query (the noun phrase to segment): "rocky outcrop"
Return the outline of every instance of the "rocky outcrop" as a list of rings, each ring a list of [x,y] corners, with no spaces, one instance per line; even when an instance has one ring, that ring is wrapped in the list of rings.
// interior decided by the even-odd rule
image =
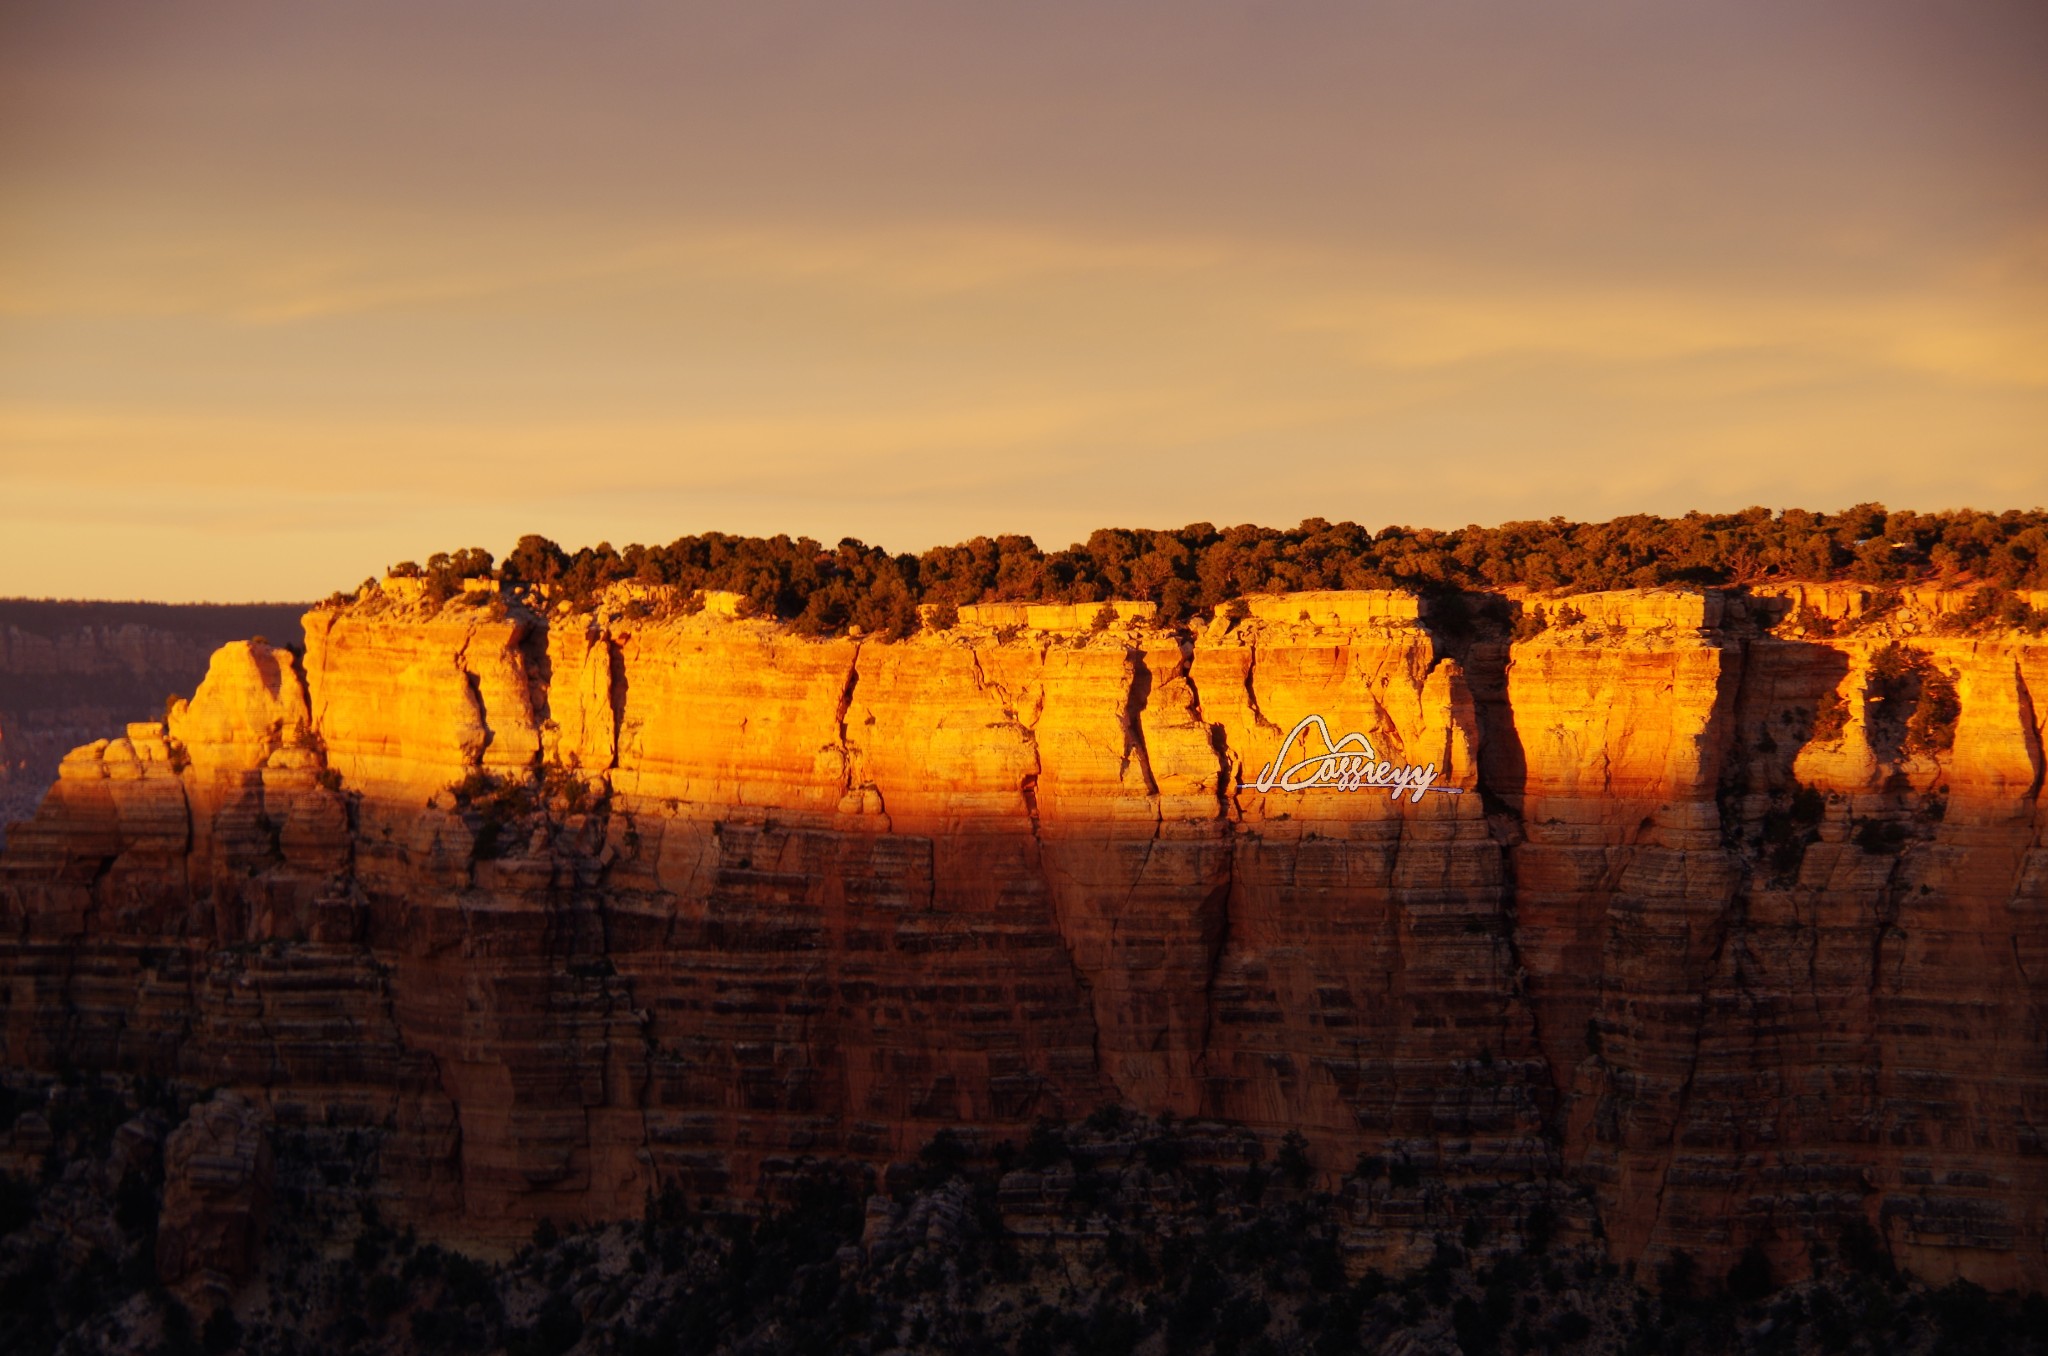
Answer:
[[[265,634],[281,644],[297,643],[300,606],[89,603],[0,599],[0,844],[10,822],[31,816],[67,751],[119,730],[127,722],[162,718],[167,694],[188,693],[206,671],[211,652],[227,641]]]
[[[12,1063],[109,1067],[232,1087],[280,1124],[356,1125],[375,1137],[393,1214],[451,1234],[513,1238],[536,1220],[636,1215],[649,1192],[740,1196],[804,1156],[905,1159],[944,1128],[984,1145],[1109,1102],[1304,1136],[1311,1167],[1332,1183],[1363,1155],[1435,1185],[1357,1220],[1360,1258],[1428,1257],[1431,1230],[1531,1179],[1582,1185],[1615,1255],[1651,1264],[1681,1248],[1720,1272],[1753,1244],[1785,1275],[1861,1220],[1922,1275],[2048,1282],[2048,872],[2039,843],[2046,643],[2019,634],[1934,635],[1843,613],[1818,636],[1814,600],[1651,592],[1526,601],[1513,635],[1442,621],[1412,595],[1320,594],[1249,599],[1185,629],[1136,608],[961,609],[959,625],[901,642],[807,638],[709,606],[693,616],[640,599],[542,618],[476,592],[431,615],[394,596],[308,614],[304,652],[229,645],[170,719],[79,749],[0,863],[0,1022]],[[1371,741],[1370,764],[1434,766],[1434,790],[1282,788],[1263,775],[1305,716]]]
[[[229,1093],[198,1105],[165,1143],[163,1200],[157,1234],[156,1265],[159,1280],[191,1303],[209,1309],[225,1301],[257,1268],[271,1204],[273,1161],[262,1118],[249,1102]]]

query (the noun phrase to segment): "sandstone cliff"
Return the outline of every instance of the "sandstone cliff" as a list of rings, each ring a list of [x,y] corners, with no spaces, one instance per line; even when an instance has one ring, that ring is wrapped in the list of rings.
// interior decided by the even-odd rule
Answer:
[[[1084,608],[977,618],[900,643],[809,639],[719,612],[649,617],[642,601],[542,618],[476,595],[429,616],[394,595],[307,615],[304,652],[230,644],[169,718],[81,748],[0,861],[0,1021],[11,1065],[115,1068],[232,1087],[280,1124],[356,1125],[374,1133],[393,1213],[447,1233],[511,1238],[536,1220],[631,1216],[651,1190],[738,1195],[801,1156],[903,1158],[947,1127],[985,1143],[1108,1102],[1307,1135],[1313,1164],[1332,1182],[1363,1154],[1419,1172],[1427,1187],[1358,1193],[1352,1247],[1375,1258],[1427,1257],[1430,1227],[1513,1205],[1514,1182],[1577,1182],[1617,1258],[1652,1261],[1683,1248],[1718,1270],[1754,1243],[1787,1275],[1858,1220],[1921,1274],[2048,1284],[2048,860],[2041,848],[2043,642],[2020,635],[1933,636],[1911,607],[1840,635],[1797,634],[1785,599],[1631,592],[1524,603],[1520,638],[1434,619],[1403,594],[1251,599],[1194,628],[1162,629],[1139,609],[1098,630]],[[1369,736],[1384,761],[1436,765],[1456,796],[1255,789],[1287,732],[1306,714]]]
[[[261,634],[287,645],[298,641],[300,607],[272,605],[186,605],[58,602],[0,599],[0,845],[8,822],[32,815],[66,751],[117,730],[127,721],[161,718],[167,695],[190,691],[206,670],[209,655],[225,641]]]

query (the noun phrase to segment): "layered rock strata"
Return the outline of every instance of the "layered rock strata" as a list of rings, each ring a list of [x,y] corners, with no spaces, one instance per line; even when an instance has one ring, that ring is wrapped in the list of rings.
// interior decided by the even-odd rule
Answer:
[[[167,695],[189,692],[206,670],[210,654],[225,641],[261,634],[289,644],[298,641],[301,606],[86,603],[0,599],[0,824],[31,816],[67,750],[120,729],[126,721],[161,718]]]
[[[1368,1156],[1441,1189],[1359,1193],[1364,1256],[1428,1255],[1427,1231],[1534,1178],[1576,1181],[1619,1258],[1652,1262],[1683,1248],[1719,1270],[1755,1243],[1785,1272],[1862,1220],[1916,1271],[1997,1284],[2048,1282],[2048,860],[2041,848],[2043,642],[2020,635],[1791,637],[1774,599],[1634,592],[1544,602],[1547,627],[1477,640],[1404,595],[1318,594],[1248,600],[1192,628],[1162,629],[1141,609],[1022,609],[899,642],[811,639],[728,615],[532,614],[477,596],[426,617],[388,600],[307,615],[304,652],[231,644],[170,718],[79,749],[0,863],[0,1024],[13,1065],[118,1069],[231,1087],[278,1122],[371,1130],[395,1214],[448,1233],[511,1238],[540,1218],[629,1216],[662,1187],[733,1197],[800,1156],[906,1158],[943,1128],[987,1143],[1108,1102],[1303,1135],[1326,1181]],[[1436,766],[1440,791],[1258,787],[1306,715],[1369,738],[1378,762]]]

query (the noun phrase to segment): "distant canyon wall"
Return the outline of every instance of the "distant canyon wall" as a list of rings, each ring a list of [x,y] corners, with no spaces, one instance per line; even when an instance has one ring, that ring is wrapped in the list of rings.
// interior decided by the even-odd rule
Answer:
[[[448,1233],[512,1238],[537,1220],[635,1215],[651,1189],[733,1196],[800,1156],[905,1159],[943,1128],[984,1144],[1110,1102],[1303,1134],[1328,1184],[1365,1155],[1415,1168],[1421,1187],[1360,1195],[1357,1246],[1390,1259],[1428,1257],[1425,1225],[1524,1180],[1574,1184],[1617,1258],[1651,1262],[1684,1248],[1717,1273],[1754,1242],[1788,1275],[1859,1220],[1922,1275],[2048,1285],[2048,866],[2040,798],[2048,642],[2020,633],[1931,635],[1930,620],[1955,602],[1930,593],[1855,630],[1853,589],[1788,598],[1641,591],[1521,602],[1515,629],[1433,616],[1406,594],[1316,594],[1254,599],[1187,629],[1075,618],[964,625],[900,642],[811,638],[721,615],[636,617],[637,604],[541,617],[474,597],[427,616],[390,597],[306,615],[304,657],[260,643],[223,647],[189,702],[78,749],[0,863],[0,1024],[10,1065],[139,1071],[238,1088],[280,1122],[359,1125],[375,1133],[395,1212]],[[1254,789],[1300,717],[1366,735],[1387,762],[1435,765],[1459,795]]]
[[[299,643],[301,607],[294,605],[192,605],[93,603],[0,599],[0,844],[7,824],[33,814],[66,752],[135,720],[161,719],[168,696],[189,693],[205,674],[210,654],[225,642],[261,635],[283,646]]]

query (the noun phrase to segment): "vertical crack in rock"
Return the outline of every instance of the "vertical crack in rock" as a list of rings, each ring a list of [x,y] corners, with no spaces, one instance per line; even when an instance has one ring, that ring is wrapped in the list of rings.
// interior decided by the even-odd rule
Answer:
[[[1142,853],[1132,873],[1121,907],[1108,913],[1110,928],[1108,947],[1111,954],[1115,954],[1125,917],[1129,915],[1141,889],[1159,843],[1160,825],[1155,819],[1152,837],[1145,841]]]
[[[1124,747],[1120,756],[1119,779],[1135,754],[1147,794],[1154,801],[1155,821],[1159,813],[1159,788],[1153,772],[1143,729],[1143,715],[1148,705],[1153,684],[1152,675],[1141,650],[1131,649],[1126,651],[1128,667],[1128,682],[1120,716],[1124,734]],[[1155,838],[1158,831],[1155,823]]]
[[[1247,647],[1247,660],[1244,671],[1243,688],[1247,706],[1255,724],[1278,734],[1284,733],[1281,727],[1275,724],[1266,717],[1260,707],[1256,693],[1255,676],[1258,660],[1258,646],[1256,642]]]
[[[1901,876],[1907,853],[1911,851],[1910,846],[1891,859],[1883,884],[1875,894],[1869,992],[1873,1029],[1882,1029],[1878,1011],[1883,980],[1884,948],[1888,933],[1895,927],[1899,912],[1900,896],[1906,885]]]
[[[463,677],[469,704],[483,736],[481,743],[473,755],[468,757],[468,765],[473,769],[482,768],[484,752],[490,747],[493,736],[482,695],[480,675],[472,671],[468,663],[468,652],[475,635],[473,629],[464,633],[463,639],[453,658],[454,665]]]
[[[1255,676],[1258,660],[1258,645],[1254,643],[1247,647],[1246,661],[1242,680],[1243,696],[1254,726],[1284,735],[1284,731],[1264,716],[1257,699],[1255,685]],[[1243,807],[1238,798],[1243,789],[1241,776],[1232,776],[1229,792],[1230,820],[1241,825],[1244,820]],[[1228,756],[1227,738],[1223,743],[1223,752],[1218,756]],[[1245,765],[1241,759],[1238,766],[1239,772]]]
[[[1552,1154],[1561,1156],[1564,1146],[1563,1097],[1557,1095],[1560,1084],[1544,1038],[1540,1007],[1528,992],[1528,970],[1523,956],[1511,836],[1520,836],[1519,789],[1511,811],[1497,797],[1488,798],[1483,771],[1489,764],[1490,731],[1480,692],[1474,689],[1473,659],[1480,646],[1468,637],[1458,646],[1434,628],[1424,627],[1429,639],[1428,660],[1415,680],[1419,691],[1446,663],[1456,666],[1446,674],[1446,715],[1441,749],[1434,754],[1448,774],[1458,731],[1456,685],[1463,687],[1471,709],[1471,725],[1467,732],[1476,792],[1480,796],[1499,870],[1499,884],[1494,895],[1496,934],[1507,967],[1495,1043],[1503,1050],[1509,1049],[1511,1024],[1518,1019],[1526,1023],[1529,1044],[1540,1066],[1541,1082],[1532,1090],[1539,1098],[1542,1128]],[[1505,650],[1497,671],[1499,700],[1505,705]],[[1505,814],[1517,826],[1513,835],[1501,832],[1495,820]],[[1406,819],[1395,846],[1396,862],[1407,835]],[[1502,722],[1512,738],[1512,719]]]
[[[1214,793],[1224,876],[1204,905],[1213,903],[1215,917],[1214,938],[1203,938],[1208,950],[1202,980],[1199,1030],[1195,1032],[1189,1063],[1192,1099],[1199,1113],[1208,1101],[1203,1087],[1216,1019],[1215,989],[1228,946],[1239,843],[1233,768],[1225,723],[1211,723],[1203,709],[1201,692],[1194,676],[1194,642],[1185,632],[1179,640],[1180,660],[1176,676],[1187,685],[1189,714],[1208,735],[1208,744],[1216,759]]]
[[[1044,768],[1035,732],[1031,726],[1024,723],[1009,693],[1001,684],[989,678],[982,666],[978,649],[970,647],[968,651],[971,672],[977,691],[994,694],[1005,716],[1030,754],[1031,770],[1021,775],[1018,788],[1034,844],[1042,849],[1043,837],[1037,794],[1038,777]]]
[[[847,719],[859,677],[859,661],[863,642],[855,641],[847,664],[846,673],[837,699],[834,717],[841,767],[841,795],[854,791],[857,784],[854,774],[854,751],[848,743]]]
[[[640,1070],[629,1106],[637,1115],[640,1132],[639,1158],[647,1166],[650,1184],[653,1180],[652,1153],[653,1132],[649,1120],[649,1103],[654,1076],[653,1062],[650,1056],[651,1020],[648,1013],[638,1006],[638,993],[631,971],[631,956],[628,952],[628,967],[622,969],[613,958],[613,897],[608,891],[589,896],[605,974],[604,989],[607,1003],[605,1033],[606,1105],[615,1102],[609,1088],[613,1026],[619,1019],[620,1007],[638,1029]],[[592,816],[598,823],[596,842],[605,842],[609,835],[609,796],[601,800]],[[632,1056],[622,1053],[621,1064],[630,1064]],[[617,761],[616,735],[613,741],[613,764]],[[629,1067],[623,1076],[633,1078]]]
[[[1714,812],[1710,849],[1688,844],[1680,850],[1681,863],[1695,854],[1720,856],[1727,870],[1728,892],[1704,924],[1711,929],[1712,947],[1705,964],[1677,976],[1681,990],[1696,996],[1698,1014],[1692,1023],[1684,1073],[1675,1092],[1664,1143],[1673,1151],[1662,1162],[1649,1221],[1651,1234],[1664,1222],[1664,1204],[1673,1173],[1682,1169],[1680,1152],[1712,1014],[1712,991],[1718,982],[1730,942],[1741,947],[1747,922],[1740,857],[1725,843],[1717,794],[1724,760],[1736,744],[1740,690],[1747,678],[1746,649],[1739,641],[1727,641],[1719,646],[1714,695],[1703,726],[1694,739],[1702,757],[1697,779],[1709,789],[1705,802]],[[1690,960],[1693,929],[1691,910],[1687,907],[1681,965]],[[1644,830],[1656,827],[1654,811],[1630,840],[1639,852]],[[1675,701],[1675,689],[1666,683],[1659,694]]]
[[[1380,757],[1388,759],[1398,764],[1410,761],[1398,723],[1382,700],[1380,692],[1374,690],[1369,682],[1362,685],[1373,708],[1372,729]],[[1447,759],[1442,765],[1448,768]],[[1382,690],[1386,682],[1382,679]]]
[[[361,954],[367,963],[376,998],[373,1010],[382,1017],[390,1033],[400,1065],[409,1054],[425,1059],[432,1072],[432,1086],[446,1104],[451,1119],[448,1161],[457,1210],[465,1209],[466,1175],[462,1170],[463,1105],[455,1090],[448,1086],[440,1053],[427,1044],[408,1041],[399,1015],[391,968],[375,960],[374,953],[365,948]],[[385,1119],[387,1126],[397,1127],[404,1104],[405,1090],[401,1079],[394,1079]]]
[[[2044,752],[2041,726],[2037,722],[2037,713],[2023,671],[2015,658],[2014,665],[2015,691],[2023,742],[2033,771],[2032,779],[2024,795],[2025,799],[2032,801],[2039,798],[2044,782],[2044,772],[2048,772],[2048,766],[2044,766]]]
[[[529,708],[536,728],[546,724],[552,717],[551,701],[552,665],[549,646],[549,628],[545,621],[536,626],[520,623],[515,633],[515,652],[525,684]]]
[[[289,1076],[281,1063],[281,1046],[276,1032],[271,1024],[267,990],[261,976],[249,972],[247,959],[242,959],[226,974],[225,987],[232,991],[238,978],[247,980],[246,991],[255,1008],[250,1023],[260,1035],[263,1048],[268,1052],[269,1064],[261,1084],[266,1093]]]
[[[660,1047],[654,1036],[652,1010],[638,1006],[638,993],[632,977],[621,975],[627,990],[627,1001],[632,1005],[631,1012],[639,1034],[641,1073],[635,1099],[640,1128],[640,1152],[644,1157],[650,1192],[658,1196],[663,1186],[654,1155],[654,1126],[651,1117]]]
[[[1201,693],[1193,675],[1193,647],[1191,639],[1182,637],[1182,676],[1188,687],[1190,695],[1190,709],[1196,721],[1207,731],[1209,745],[1216,758],[1216,776],[1213,789],[1217,805],[1217,819],[1228,822],[1237,819],[1233,767],[1228,741],[1227,726],[1222,722],[1210,723],[1203,709]]]
[[[1233,916],[1232,902],[1235,891],[1236,861],[1240,841],[1235,825],[1227,827],[1227,849],[1224,855],[1224,879],[1216,888],[1216,935],[1209,947],[1209,957],[1203,981],[1202,1009],[1203,1019],[1199,1042],[1190,1064],[1198,1107],[1208,1100],[1203,1086],[1216,1018],[1215,990],[1229,945]]]
[[[432,1050],[421,1047],[418,1052],[428,1060],[433,1069],[434,1085],[446,1102],[451,1119],[448,1161],[451,1168],[450,1184],[455,1195],[455,1207],[459,1212],[467,1208],[467,1176],[462,1170],[465,1133],[462,1103],[447,1087],[440,1056]],[[412,1049],[401,1040],[399,1049],[406,1051]]]
[[[600,632],[599,641],[606,648],[609,679],[607,693],[611,722],[611,759],[606,771],[624,767],[624,747],[629,696],[628,670],[622,648],[608,632]]]

